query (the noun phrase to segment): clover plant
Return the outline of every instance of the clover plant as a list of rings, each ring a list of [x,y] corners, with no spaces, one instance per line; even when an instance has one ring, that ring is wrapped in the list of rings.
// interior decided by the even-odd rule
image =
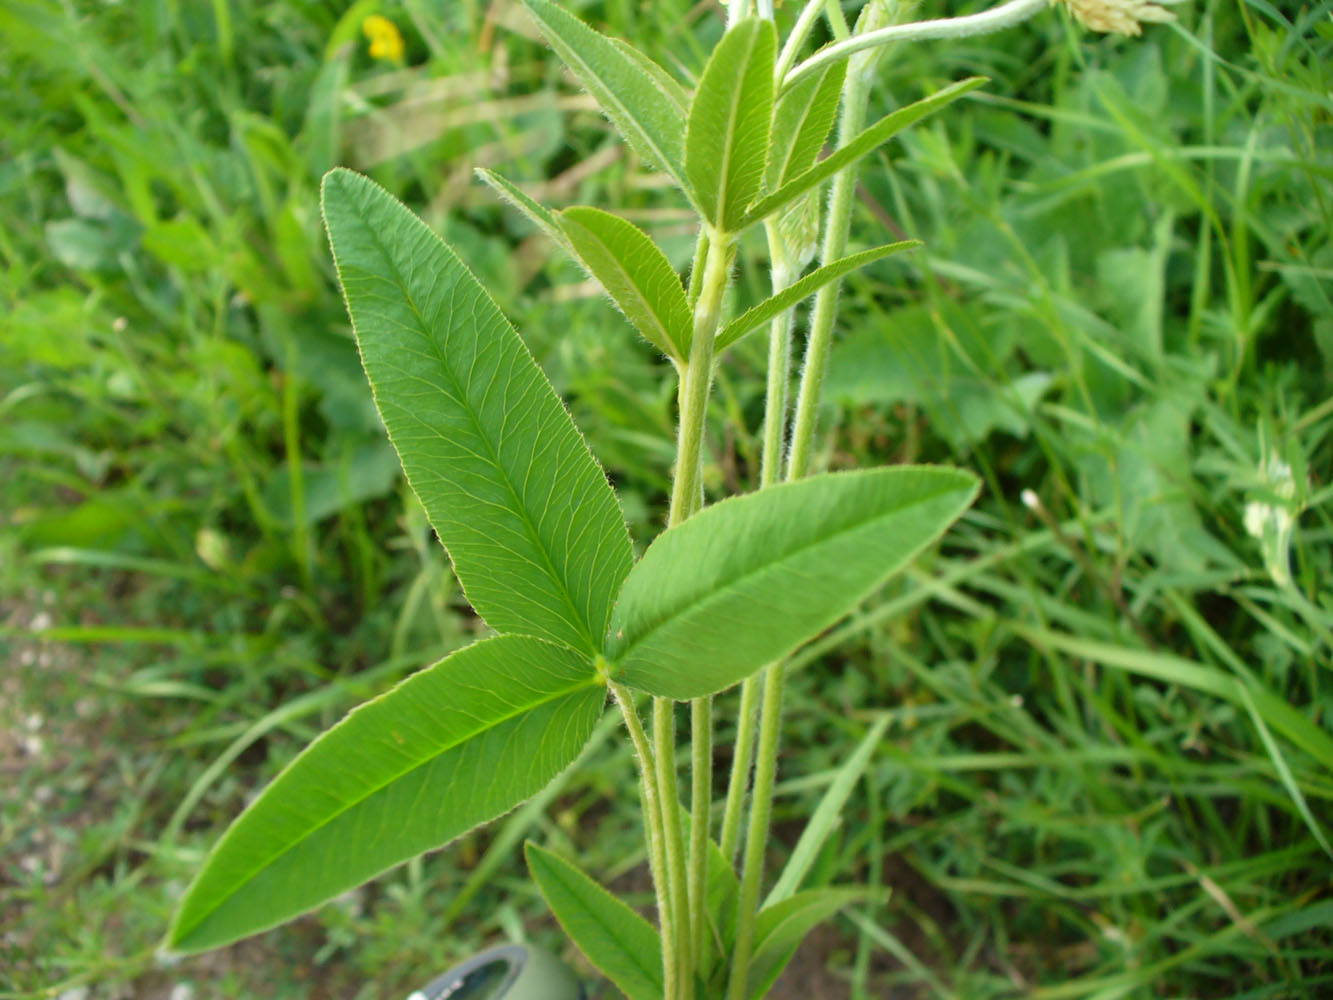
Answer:
[[[340,168],[323,180],[323,216],[367,376],[389,437],[473,607],[497,634],[461,649],[359,707],[308,746],[235,821],[208,856],[177,911],[166,943],[176,951],[206,950],[272,927],[512,809],[573,764],[611,701],[634,747],[658,924],[654,927],[565,858],[529,843],[528,868],[558,920],[592,962],[631,1000],[763,997],[812,925],[868,892],[855,887],[800,889],[817,845],[804,842],[761,905],[760,892],[779,744],[784,657],[854,608],[945,531],[977,495],[976,478],[955,468],[903,466],[814,475],[816,420],[843,274],[917,245],[910,240],[846,254],[856,166],[863,156],[985,81],[967,78],[864,125],[876,64],[892,41],[996,31],[1047,7],[1047,0],[1017,0],[974,16],[897,25],[898,5],[872,0],[849,29],[837,4],[810,0],[780,46],[771,3],[729,2],[727,28],[691,88],[627,43],[602,35],[550,0],[524,0],[539,29],[635,152],[669,176],[698,217],[698,245],[686,284],[646,233],[603,207],[544,208],[493,172],[481,177],[580,263],[645,339],[671,362],[679,387],[678,447],[666,527],[637,561],[616,495],[569,414],[521,339],[462,260],[409,210],[371,180]],[[702,506],[701,445],[712,374],[720,353],[763,326],[770,336],[760,489]],[[738,317],[723,316],[738,237],[758,225],[768,240],[773,296]],[[714,829],[712,695],[742,684],[732,770]],[[1075,12],[1136,25],[1162,9],[1132,0],[1070,0]],[[787,406],[794,305],[814,294],[795,408]],[[689,802],[681,801],[675,722],[678,703],[690,703]],[[824,15],[836,41],[800,62],[813,25]]]

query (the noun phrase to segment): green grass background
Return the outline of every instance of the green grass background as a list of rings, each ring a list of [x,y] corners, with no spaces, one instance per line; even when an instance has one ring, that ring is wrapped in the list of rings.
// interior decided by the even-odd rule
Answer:
[[[856,997],[1314,997],[1333,994],[1332,810],[1333,470],[1333,5],[1196,0],[1139,40],[1086,36],[1061,9],[994,37],[892,51],[871,108],[880,113],[971,72],[993,77],[987,89],[910,132],[864,167],[852,247],[917,236],[927,248],[848,279],[825,412],[824,464],[953,461],[985,477],[984,497],[938,551],[795,660],[771,860],[778,865],[852,749],[883,716],[890,722],[809,880],[892,885],[891,901],[858,908],[815,937],[788,989]],[[554,206],[583,202],[620,211],[651,231],[683,270],[693,238],[681,199],[631,156],[536,39],[515,3],[3,0],[0,16],[0,996],[374,997],[401,994],[482,944],[525,937],[565,950],[514,849],[526,836],[557,848],[647,905],[631,758],[611,722],[578,769],[519,812],[286,928],[217,954],[173,963],[154,954],[174,902],[219,830],[301,746],[354,703],[480,633],[379,429],[334,282],[317,208],[317,179],[335,163],[368,171],[456,245],[519,327],[612,475],[640,543],[658,530],[672,453],[673,392],[664,366],[553,248],[470,177],[473,166],[493,166]],[[752,337],[721,367],[708,431],[710,494],[751,488],[756,479],[764,347]],[[612,0],[570,6],[691,78],[721,29],[713,6]],[[399,67],[370,59],[361,21],[378,11],[400,26],[408,48]],[[735,310],[763,296],[764,247],[742,244]],[[1249,504],[1268,505],[1269,538],[1246,531]],[[925,5],[923,17],[979,8]]]

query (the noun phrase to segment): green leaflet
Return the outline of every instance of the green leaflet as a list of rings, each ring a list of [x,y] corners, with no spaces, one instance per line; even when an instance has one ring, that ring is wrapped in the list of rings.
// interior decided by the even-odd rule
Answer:
[[[529,841],[525,845],[525,854],[530,872],[560,925],[589,960],[631,1000],[661,1000],[663,993],[663,957],[660,935],[648,922],[571,863]]]
[[[869,897],[872,893],[862,888],[823,888],[800,892],[778,904],[766,907],[758,914],[755,927],[755,946],[750,965],[747,992],[747,1000],[759,1000],[764,997],[793,956],[808,932],[846,906]]]
[[[502,199],[521,212],[543,232],[573,256],[573,250],[555,215],[548,209],[527,195],[511,182],[494,172],[484,168],[475,168],[475,174],[496,192]]]
[[[826,474],[721,501],[659,536],[626,578],[612,616],[607,653],[618,681],[649,693],[684,700],[719,692],[786,654],[840,618],[939,535],[970,503],[978,490],[975,477],[958,469],[907,466],[863,471]]]
[[[663,67],[625,40],[612,37],[610,41],[649,75],[675,107],[683,122],[687,114],[691,96],[684,86]]]
[[[569,241],[589,271],[601,284],[623,313],[647,340],[668,356],[683,362],[688,355],[692,329],[691,313],[680,278],[651,238],[631,223],[619,217],[595,208],[573,207],[562,212],[559,220]]]
[[[841,61],[801,81],[781,96],[777,102],[765,184],[766,190],[775,190],[814,164],[831,130],[837,114],[848,63]]]
[[[954,83],[923,99],[892,112],[842,146],[829,156],[785,183],[777,190],[756,202],[746,214],[743,226],[759,221],[869,153],[905,128],[987,82],[988,78],[977,76]]]
[[[275,926],[416,855],[435,848],[510,809],[539,790],[575,759],[592,733],[606,694],[586,656],[528,636],[501,636],[473,644],[410,677],[389,692],[358,707],[304,750],[233,824],[213,848],[179,907],[167,943],[180,951],[203,951]]]
[[[647,56],[628,56],[624,50],[628,43],[618,43],[595,31],[560,6],[547,0],[523,0],[551,46],[591,94],[624,137],[645,159],[667,171],[682,187],[686,187],[682,158],[684,139],[684,121],[677,105],[678,93],[667,89],[643,64]]]
[[[338,271],[376,403],[411,484],[451,558],[469,601],[495,630],[540,636],[590,653],[599,651],[614,594],[631,563],[630,539],[614,494],[570,417],[525,346],[477,280],[449,248],[402,204],[369,179],[339,168],[325,178],[322,204]]]
[[[705,67],[691,105],[685,139],[685,170],[693,196],[704,218],[725,232],[739,231],[745,218],[745,210],[761,191],[772,125],[776,32],[771,21],[750,18],[732,25],[715,48]]]
[[[881,246],[847,256],[815,270],[747,311],[727,324],[716,336],[715,351],[720,352],[744,337],[748,333],[790,309],[825,285],[860,267],[894,253],[920,246],[921,241],[909,240]]]

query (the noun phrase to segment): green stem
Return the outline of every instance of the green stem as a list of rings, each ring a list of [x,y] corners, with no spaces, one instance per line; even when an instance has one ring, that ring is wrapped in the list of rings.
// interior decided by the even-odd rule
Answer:
[[[695,308],[702,286],[703,275],[709,247],[709,233],[706,225],[701,225],[696,241],[690,274],[687,297],[690,307]]]
[[[669,698],[653,697],[653,744],[658,791],[660,796],[666,880],[670,907],[674,917],[674,933],[669,946],[664,932],[663,938],[665,965],[666,969],[675,968],[678,979],[675,993],[668,991],[664,994],[670,1000],[691,1000],[693,993],[692,933],[690,926],[685,854],[681,818],[675,747],[676,731],[674,712],[675,702]]]
[[[794,310],[788,310],[771,322],[760,479],[761,488],[776,483],[781,477],[782,456],[786,426],[787,392],[790,370],[790,349]],[[731,863],[737,850],[750,774],[757,722],[757,713],[761,676],[753,675],[742,682],[737,733],[724,813],[720,845],[723,854]],[[787,287],[793,279],[778,232],[770,226],[767,233],[772,262],[772,287],[774,295]]]
[[[654,754],[645,733],[631,694],[623,686],[608,680],[608,685],[620,709],[639,760],[640,792],[646,818],[645,837],[656,897],[664,957],[664,997],[673,998],[677,995],[677,967],[675,959],[675,920],[667,881],[663,818],[660,795],[655,770]]]
[[[699,294],[694,309],[694,329],[684,374],[678,433],[676,470],[667,527],[675,526],[696,510],[700,493],[700,459],[712,370],[714,341],[726,285],[733,238],[726,234],[710,233]]]
[[[699,698],[692,703],[692,833],[688,875],[681,822],[675,748],[674,701],[655,697],[653,708],[653,734],[657,780],[662,803],[666,874],[672,905],[679,916],[673,946],[675,953],[666,955],[666,964],[679,970],[678,995],[684,1000],[692,1000],[696,949],[702,947],[706,888],[706,851],[711,803],[711,700]],[[688,358],[682,372],[676,466],[667,525],[669,529],[687,519],[701,504],[701,454],[712,371],[715,333],[720,319],[734,237],[703,229],[696,246],[696,265],[691,281],[694,303],[693,330]]]
[[[706,909],[707,885],[707,851],[711,817],[713,749],[712,742],[712,698],[706,697],[691,701],[691,818],[688,882],[688,897],[694,967],[707,969],[709,944]]]
[[[758,720],[759,680],[757,674],[744,679],[741,690],[737,729],[732,767],[729,779],[720,843],[722,853],[729,863],[733,862],[738,845],[746,793],[748,788],[753,749]]]
[[[785,665],[777,662],[763,672],[763,698],[760,711],[759,739],[750,817],[746,838],[727,1000],[746,1000],[748,974],[753,948],[755,923],[776,778]],[[788,482],[807,476],[811,465],[818,407],[830,349],[838,295],[838,281],[822,287],[815,300],[792,433],[792,444],[785,477]],[[829,264],[845,254],[855,190],[855,168],[847,168],[833,179],[820,263]],[[843,90],[838,142],[846,143],[861,130],[866,114],[875,56],[862,55],[852,60]],[[875,28],[868,18],[882,15],[878,6],[867,7],[857,32]]]
[[[827,366],[837,308],[840,282],[834,280],[819,290],[812,308],[810,330],[793,424],[791,452],[788,461],[787,480],[799,479],[808,474],[811,462],[822,385]],[[847,243],[856,184],[854,167],[838,173],[832,183],[820,265],[833,262],[844,255]],[[869,82],[864,73],[849,73],[844,88],[840,138],[843,143],[859,132],[864,122],[869,93]]]
[[[727,1000],[746,1000],[749,968],[753,948],[755,925],[777,766],[785,667],[784,663],[774,663],[762,672],[763,691],[759,740],[749,824],[743,861],[743,873],[738,900],[737,919]]]
[[[780,86],[790,70],[815,23],[824,8],[824,0],[807,0],[807,3],[791,29],[779,55],[775,69],[775,79]]]
[[[999,31],[1018,24],[1051,7],[1049,0],[1009,0],[1009,2],[979,13],[959,17],[935,19],[905,24],[888,25],[869,32],[858,32],[851,37],[826,46],[790,71],[780,80],[782,89],[786,90],[805,77],[838,60],[848,58],[854,54],[897,42],[969,37]]]

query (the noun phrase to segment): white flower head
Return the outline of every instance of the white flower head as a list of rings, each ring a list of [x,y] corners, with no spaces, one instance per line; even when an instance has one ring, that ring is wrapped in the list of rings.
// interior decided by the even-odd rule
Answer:
[[[1141,23],[1163,23],[1175,20],[1175,14],[1160,5],[1177,3],[1182,0],[1158,0],[1154,3],[1147,0],[1063,0],[1079,23],[1090,30],[1127,36],[1138,36],[1142,34]]]
[[[1271,453],[1261,464],[1259,470],[1262,498],[1249,501],[1244,510],[1244,523],[1247,533],[1259,540],[1266,568],[1272,578],[1281,585],[1290,582],[1289,550],[1296,517],[1303,507],[1291,466]]]

